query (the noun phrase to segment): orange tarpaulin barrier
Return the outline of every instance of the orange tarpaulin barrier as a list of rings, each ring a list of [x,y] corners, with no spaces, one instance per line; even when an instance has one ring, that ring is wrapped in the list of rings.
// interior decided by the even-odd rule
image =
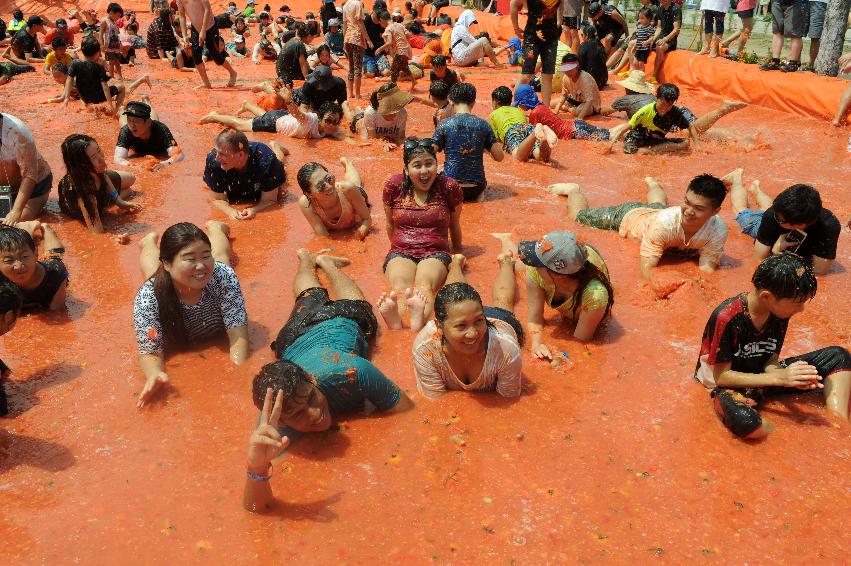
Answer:
[[[809,73],[785,73],[777,71],[760,71],[758,66],[702,56],[686,51],[676,51],[668,55],[659,76],[660,82],[671,82],[681,87],[697,88],[716,95],[794,114],[823,119],[832,119],[838,106],[840,97],[849,83],[841,78],[819,76]]]

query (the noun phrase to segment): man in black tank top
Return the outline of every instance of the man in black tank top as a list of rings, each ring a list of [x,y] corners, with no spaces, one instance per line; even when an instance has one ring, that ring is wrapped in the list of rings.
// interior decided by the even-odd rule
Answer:
[[[541,61],[541,98],[543,103],[549,106],[552,92],[552,81],[555,70],[558,42],[561,31],[563,8],[562,0],[511,0],[511,21],[517,36],[522,38],[524,64],[523,62],[521,82],[529,83],[535,75],[538,57]],[[528,16],[525,28],[521,30],[518,20],[519,13],[525,6]]]

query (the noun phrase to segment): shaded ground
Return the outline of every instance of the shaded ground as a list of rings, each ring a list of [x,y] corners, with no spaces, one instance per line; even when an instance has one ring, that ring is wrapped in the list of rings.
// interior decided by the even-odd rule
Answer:
[[[701,331],[709,313],[721,300],[749,286],[751,242],[737,232],[728,203],[722,214],[731,232],[721,272],[701,279],[694,263],[667,262],[662,269],[689,281],[667,301],[658,302],[638,281],[637,244],[566,221],[563,201],[541,190],[553,181],[578,181],[596,206],[644,197],[643,176],[656,175],[678,203],[691,176],[706,171],[720,176],[740,165],[772,195],[795,182],[814,183],[843,224],[849,217],[847,129],[758,108],[743,109],[720,124],[740,134],[756,134],[768,147],[746,153],[740,146],[706,143],[706,153],[670,157],[602,156],[594,144],[564,141],[556,150],[558,166],[486,162],[492,189],[486,202],[464,207],[463,224],[470,279],[489,298],[498,247],[488,232],[512,228],[519,237],[534,238],[553,228],[570,228],[594,243],[610,264],[616,295],[615,313],[598,342],[585,349],[569,340],[570,331],[548,311],[545,338],[579,361],[570,372],[524,358],[526,383],[523,397],[513,403],[488,395],[451,395],[433,402],[416,396],[410,358],[411,334],[383,332],[374,361],[416,400],[414,412],[387,418],[347,418],[337,430],[301,441],[276,467],[272,484],[282,502],[273,517],[255,517],[240,509],[246,439],[256,419],[248,388],[254,372],[273,357],[267,346],[290,310],[295,249],[330,247],[354,260],[350,271],[374,301],[386,285],[379,267],[388,248],[380,203],[382,182],[401,167],[401,155],[327,141],[290,142],[289,178],[305,160],[320,158],[327,164],[349,154],[363,173],[378,229],[365,240],[313,238],[291,195],[286,204],[250,222],[231,224],[240,275],[251,319],[251,358],[243,369],[232,368],[223,345],[185,354],[168,361],[174,389],[168,398],[141,412],[133,408],[143,380],[135,362],[131,301],[141,281],[135,244],[145,232],[186,220],[200,223],[223,215],[212,211],[201,183],[202,165],[218,129],[194,124],[209,109],[232,111],[249,92],[194,93],[194,78],[148,62],[127,72],[128,79],[152,72],[154,104],[183,147],[188,160],[155,175],[137,167],[139,199],[146,207],[131,225],[133,245],[122,247],[58,217],[55,192],[44,221],[54,223],[65,243],[71,279],[67,314],[27,316],[2,341],[1,357],[16,371],[9,386],[13,418],[0,421],[0,556],[12,563],[246,563],[474,563],[517,564],[672,561],[843,564],[850,546],[849,425],[827,415],[819,402],[807,394],[785,397],[766,406],[778,430],[764,443],[751,445],[734,440],[712,414],[706,391],[692,380]],[[42,103],[59,88],[33,73],[3,88],[1,107],[28,122],[57,177],[62,173],[59,145],[70,132],[89,132],[111,153],[118,130],[113,120]],[[785,350],[789,355],[827,344],[849,345],[849,234],[840,236],[838,262],[807,309],[792,322]],[[508,70],[472,70],[479,92],[478,114],[487,114],[491,88],[509,82]],[[240,87],[273,74],[273,65],[239,61]],[[413,104],[409,133],[431,134],[429,109]],[[683,101],[700,114],[720,101],[687,91]],[[619,91],[610,87],[603,95],[610,101]],[[516,309],[525,321],[525,300]]]

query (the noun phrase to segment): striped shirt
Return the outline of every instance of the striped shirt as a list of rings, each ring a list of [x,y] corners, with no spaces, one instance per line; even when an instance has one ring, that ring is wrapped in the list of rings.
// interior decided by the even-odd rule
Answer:
[[[186,333],[190,343],[210,337],[229,329],[247,324],[247,314],[238,278],[232,268],[220,262],[215,262],[212,277],[202,292],[200,300],[194,305],[180,304]],[[159,313],[159,307],[153,286],[153,279],[149,279],[142,286],[136,296],[134,303],[134,322],[139,355],[158,354],[163,351],[163,333]]]

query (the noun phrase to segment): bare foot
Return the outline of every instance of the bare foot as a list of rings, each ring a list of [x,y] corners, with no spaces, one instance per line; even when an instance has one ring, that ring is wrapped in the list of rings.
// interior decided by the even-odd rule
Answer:
[[[322,254],[323,255],[317,255],[315,261],[317,266],[324,269],[327,266],[340,268],[351,264],[351,260],[343,257],[326,255]]]
[[[749,193],[755,196],[761,192],[760,181],[757,179],[753,179],[750,183],[747,189]]]
[[[549,186],[547,189],[548,192],[554,195],[569,197],[571,194],[580,190],[579,184],[575,183],[557,183]]]
[[[546,139],[546,137],[544,131],[544,125],[540,123],[539,123],[534,126],[534,134],[536,138],[540,141],[542,141]]]
[[[551,149],[555,148],[557,144],[559,139],[556,133],[552,129],[545,125],[544,124],[543,130],[546,141],[550,148]]]
[[[156,246],[157,236],[156,232],[148,232],[139,242],[139,246],[144,249],[146,246],[151,245]]]
[[[388,328],[392,330],[398,330],[403,328],[402,322],[398,310],[397,297],[395,291],[387,293],[382,293],[377,302],[377,307],[385,322]]]
[[[23,221],[15,223],[15,227],[24,230],[30,234],[33,239],[37,239],[39,237],[43,237],[43,231],[42,226],[40,221],[36,220],[29,221]]]
[[[835,119],[830,123],[835,127],[840,127],[842,126],[842,122],[841,119]]]
[[[731,111],[737,110],[748,106],[748,104],[743,102],[728,100],[723,100],[723,106],[727,109]]]
[[[150,106],[151,106],[151,100],[148,94],[141,96],[142,101]]]
[[[148,75],[146,73],[143,78],[140,84],[147,84],[148,88],[152,90],[152,84],[150,79]]]
[[[210,231],[218,229],[223,232],[225,236],[230,237],[229,233],[230,229],[226,223],[219,221],[211,220],[206,223],[209,232]]]
[[[217,121],[218,115],[215,111],[211,111],[211,112],[199,119],[198,123],[201,124],[215,123]]]
[[[739,182],[741,182],[743,173],[743,168],[737,168],[732,171],[720,179],[728,185],[733,183],[734,180],[738,179]]]
[[[248,107],[249,101],[247,100],[243,100],[242,104],[239,108],[235,110],[234,114],[235,116],[239,116],[244,112],[248,111],[247,105]]]
[[[514,254],[510,251],[498,254],[497,261],[500,266],[509,266],[513,270],[515,267],[515,259]]]
[[[312,265],[316,265],[316,260],[317,256],[312,252],[306,248],[301,248],[297,250],[297,255],[302,263],[306,263]]]
[[[276,155],[280,153],[279,158],[280,160],[280,156],[289,156],[290,152],[284,145],[277,141],[271,141],[269,144],[270,148],[276,153]]]
[[[118,234],[114,236],[113,237],[113,242],[119,245],[126,245],[130,243],[130,239],[129,235],[125,234]]]
[[[417,333],[424,325],[425,321],[424,310],[427,303],[427,299],[418,288],[407,288],[405,291],[405,303],[408,309],[410,318],[410,328]]]
[[[463,270],[466,264],[466,257],[462,254],[453,254],[451,257],[451,262],[457,264],[459,268]]]

